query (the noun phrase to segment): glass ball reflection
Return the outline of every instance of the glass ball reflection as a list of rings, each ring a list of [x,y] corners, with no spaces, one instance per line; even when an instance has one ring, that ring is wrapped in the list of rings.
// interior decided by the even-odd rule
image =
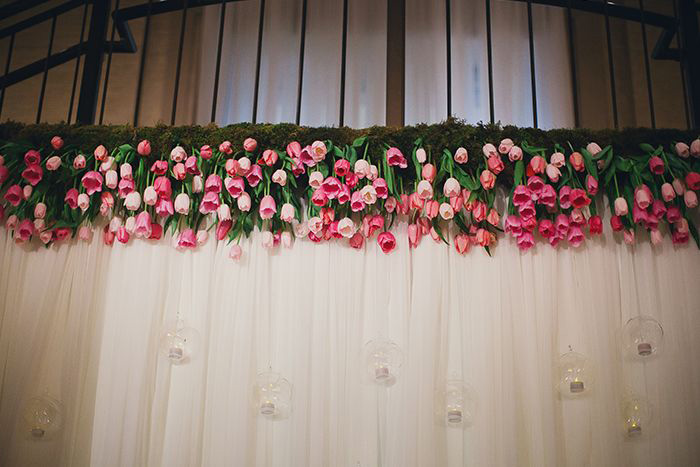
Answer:
[[[366,344],[364,350],[366,365],[366,369],[369,379],[378,385],[387,387],[392,386],[396,382],[403,360],[403,354],[398,345],[391,341],[379,340],[377,341],[371,341]]]
[[[624,325],[622,335],[623,346],[628,353],[637,357],[644,358],[657,354],[662,344],[664,332],[660,323],[651,317],[641,316],[632,318]]]
[[[176,325],[166,328],[161,338],[160,345],[160,353],[173,364],[178,365],[185,364],[189,362],[196,356],[199,345],[199,333],[194,329],[189,327],[185,327],[182,321],[178,321]]]
[[[624,423],[625,432],[628,437],[633,438],[637,438],[649,430],[649,426],[652,420],[652,411],[649,402],[641,396],[631,395],[624,399],[622,406],[622,412]]]
[[[449,379],[441,389],[436,396],[436,414],[438,423],[450,427],[461,428],[471,426],[473,423],[476,410],[476,395],[474,390],[469,385],[458,379]]]
[[[32,397],[26,401],[23,412],[23,417],[29,437],[34,440],[41,440],[50,439],[62,429],[64,416],[63,404],[46,393],[42,395]]]
[[[286,418],[291,413],[292,391],[292,386],[290,382],[277,373],[271,372],[266,372],[258,375],[254,390],[254,398],[255,408],[261,416],[267,419],[274,420]]]
[[[592,387],[594,380],[594,373],[592,365],[584,355],[572,351],[564,354],[559,358],[557,365],[556,377],[557,377],[556,385],[560,394],[565,397],[579,397],[588,393]]]

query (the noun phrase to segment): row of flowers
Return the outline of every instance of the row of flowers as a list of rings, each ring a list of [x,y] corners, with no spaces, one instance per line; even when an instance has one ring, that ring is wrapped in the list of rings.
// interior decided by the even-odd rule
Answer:
[[[307,146],[293,140],[284,148],[262,148],[250,137],[238,148],[227,141],[188,150],[178,145],[168,154],[155,154],[148,140],[109,149],[101,145],[87,153],[55,136],[45,148],[31,148],[11,142],[0,148],[0,216],[18,244],[37,238],[46,246],[76,235],[83,240],[91,240],[94,226],[103,225],[101,234],[104,244],[127,243],[136,238],[159,239],[170,229],[176,249],[193,249],[213,237],[231,242],[230,257],[237,259],[241,257],[240,238],[259,227],[264,247],[291,246],[295,238],[306,238],[317,243],[341,238],[354,248],[361,249],[366,241],[376,241],[386,254],[394,249],[397,241],[391,229],[398,215],[408,221],[408,244],[413,249],[427,236],[438,242],[452,243],[462,255],[475,245],[488,249],[496,243],[499,231],[506,231],[523,251],[533,247],[538,239],[556,247],[561,242],[578,248],[588,237],[603,233],[603,221],[599,213],[606,195],[611,212],[610,226],[632,245],[638,231],[648,231],[653,244],[661,243],[666,230],[675,244],[687,243],[691,235],[699,241],[689,212],[698,205],[697,192],[700,188],[700,139],[690,143],[674,142],[666,148],[641,144],[639,154],[628,156],[615,155],[612,147],[590,143],[584,148],[563,147],[541,148],[504,138],[497,146],[489,142],[470,152],[465,148],[434,148],[417,138],[412,148],[383,147],[378,152],[364,136],[341,148],[330,141],[315,141]]]

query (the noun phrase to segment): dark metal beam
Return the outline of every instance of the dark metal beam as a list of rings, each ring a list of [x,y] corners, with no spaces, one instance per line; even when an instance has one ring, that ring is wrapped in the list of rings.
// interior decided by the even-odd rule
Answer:
[[[687,100],[689,104],[689,115],[690,123],[693,128],[700,128],[700,35],[697,16],[696,6],[694,0],[679,0],[678,5],[678,14],[680,21],[680,40],[682,52],[681,57],[685,76]]]
[[[8,18],[12,16],[35,7],[44,3],[48,3],[48,0],[17,0],[9,4],[1,7],[0,8],[0,18]]]
[[[77,122],[83,124],[93,124],[95,119],[104,51],[108,17],[111,6],[111,0],[95,1],[92,8],[86,55],[83,70],[77,113]]]
[[[29,28],[45,21],[51,20],[54,16],[58,16],[71,10],[84,5],[84,0],[70,0],[51,9],[47,10],[7,27],[0,29],[0,39],[11,36],[13,34]],[[0,15],[1,18],[7,18],[7,17]],[[101,3],[100,0],[94,3]]]

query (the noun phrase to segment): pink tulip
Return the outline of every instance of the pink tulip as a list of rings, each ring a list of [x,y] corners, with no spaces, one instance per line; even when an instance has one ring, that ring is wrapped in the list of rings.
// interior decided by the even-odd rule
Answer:
[[[435,180],[435,176],[437,175],[437,170],[433,164],[425,164],[422,170],[421,171],[421,175],[423,178],[423,180],[426,180],[431,183]]]
[[[401,168],[407,168],[407,162],[405,158],[399,149],[395,147],[390,147],[386,152],[386,156],[387,162],[389,166],[397,166]]]
[[[586,187],[588,192],[591,196],[595,196],[597,194],[598,190],[598,182],[593,176],[589,174],[586,178]]]
[[[285,203],[282,207],[280,213],[280,219],[285,222],[292,222],[295,217],[295,210],[293,205],[289,203]],[[274,198],[273,201],[274,204]]]
[[[504,138],[506,139],[502,139],[498,147],[498,152],[503,155],[507,155],[514,145],[513,141],[509,138]]]
[[[566,160],[564,154],[560,152],[554,152],[550,157],[550,164],[560,169],[561,168],[565,166]]]
[[[187,158],[187,154],[185,150],[180,146],[176,146],[171,150],[170,157],[171,160],[177,163],[181,163],[182,162]]]
[[[394,250],[396,245],[396,240],[394,236],[391,232],[383,232],[377,237],[377,242],[384,253],[387,254]]]
[[[80,209],[84,212],[89,208],[90,204],[90,198],[86,193],[82,193],[78,195],[77,204]]]
[[[696,191],[700,190],[700,173],[693,171],[686,173],[685,182],[687,186],[690,190]]]
[[[531,170],[535,174],[540,174],[545,172],[546,166],[546,162],[544,158],[540,156],[534,156],[530,161],[529,165]]]
[[[257,142],[255,139],[251,138],[246,138],[243,143],[243,147],[245,151],[250,152],[254,152],[257,147]]]
[[[532,233],[528,231],[524,231],[517,237],[516,241],[518,248],[522,251],[526,251],[533,247],[535,243],[534,237]]]
[[[229,258],[235,261],[239,261],[242,255],[242,250],[240,246],[236,244],[233,244],[229,251]]]
[[[116,237],[119,242],[123,244],[129,243],[128,242],[130,238],[130,235],[126,228],[123,226],[117,230]]]
[[[181,232],[178,238],[177,244],[178,248],[182,249],[187,248],[194,249],[197,245],[196,236],[192,228],[187,228]]]
[[[352,193],[350,203],[351,211],[356,212],[363,210],[365,208],[365,204],[359,191],[357,191]]]
[[[665,202],[669,202],[675,198],[676,194],[673,187],[670,183],[666,182],[661,187],[661,192],[662,198]]]
[[[82,177],[81,182],[86,191],[88,195],[92,195],[93,193],[102,191],[103,175],[96,171],[89,171]]]
[[[150,171],[158,175],[164,175],[167,171],[169,167],[169,163],[165,160],[158,160],[153,163],[151,167]]]
[[[35,186],[40,182],[43,177],[43,170],[40,165],[36,164],[29,165],[23,170],[21,175],[23,179],[27,181],[30,185]]]
[[[360,195],[365,204],[371,205],[377,202],[377,192],[372,185],[365,185],[360,191]]]
[[[618,216],[624,216],[628,214],[628,205],[626,199],[623,197],[617,197],[614,202],[614,206],[615,214]]]
[[[321,183],[320,188],[328,199],[335,199],[341,190],[342,188],[341,182],[335,177],[328,177]]]
[[[226,237],[232,226],[232,220],[223,220],[218,223],[216,230],[216,236],[217,240],[222,240]]]
[[[690,154],[690,150],[689,146],[685,143],[681,142],[679,142],[675,144],[675,150],[678,156],[684,158],[688,158]]]
[[[270,167],[274,166],[277,162],[278,160],[278,156],[277,152],[271,149],[268,149],[263,152],[262,159],[265,165],[269,167]]]
[[[246,179],[251,187],[257,186],[263,178],[262,171],[261,167],[258,165],[254,165],[250,170],[246,176]]]
[[[462,255],[468,253],[471,246],[470,240],[468,235],[464,234],[459,234],[454,238],[455,244],[455,248],[458,253]]]
[[[361,249],[363,246],[364,242],[364,238],[360,232],[357,232],[350,238],[349,243],[350,246],[355,249]]]
[[[233,153],[232,143],[229,141],[223,141],[219,146],[219,152],[229,155]]]
[[[450,204],[448,203],[442,203],[439,208],[439,213],[442,218],[446,220],[451,220],[454,216],[454,210]]]
[[[25,219],[19,223],[18,227],[15,232],[15,241],[18,243],[23,243],[29,240],[34,232],[34,226],[31,220]]]
[[[150,214],[146,211],[143,211],[137,215],[136,218],[134,230],[134,235],[139,238],[147,239],[151,237],[152,231],[152,222]]]
[[[116,163],[115,158],[110,156],[111,157],[108,157],[100,164],[99,171],[103,173],[107,172],[108,170],[112,170],[116,169]]]
[[[626,243],[630,245],[635,243],[635,232],[632,230],[625,230],[623,233],[623,238],[625,242]]]
[[[309,174],[309,184],[312,188],[316,189],[320,188],[324,180],[324,177],[322,173],[318,171],[315,171]]]
[[[168,177],[164,176],[160,176],[155,178],[153,185],[157,193],[160,198],[170,198],[172,194],[171,182]]]
[[[661,232],[657,229],[653,229],[655,230],[651,230],[650,235],[651,241],[654,246],[656,246],[662,243],[663,241],[663,236]]]
[[[687,190],[684,195],[684,200],[686,207],[691,209],[697,207],[698,205],[698,199],[696,193],[693,191]]]
[[[635,189],[634,198],[635,203],[642,209],[647,209],[651,204],[653,200],[653,196],[649,188],[644,184],[642,184]]]
[[[267,249],[271,249],[274,245],[274,236],[272,232],[268,231],[263,231],[261,235],[261,244],[263,248]]]
[[[162,238],[163,232],[163,228],[160,224],[156,222],[152,222],[151,225],[151,235],[147,238],[150,239],[159,240]]]
[[[224,182],[225,187],[228,192],[233,198],[237,198],[244,192],[245,188],[245,183],[242,177],[236,177],[232,178],[227,176]]]
[[[82,154],[78,154],[73,161],[73,168],[76,170],[84,169],[85,167],[85,158]]]
[[[504,164],[501,159],[497,154],[496,156],[492,156],[487,159],[487,167],[493,174],[497,175],[502,172],[504,168]]]
[[[596,143],[592,142],[588,144],[586,148],[589,153],[593,156],[595,156],[602,151],[601,147]]]
[[[204,185],[204,191],[209,192],[220,193],[222,189],[222,181],[220,177],[216,174],[210,174],[207,178]]]
[[[495,185],[496,176],[492,172],[488,170],[483,170],[480,176],[480,180],[482,187],[486,190],[492,190]]]
[[[186,169],[184,164],[180,162],[179,162],[174,165],[174,166],[172,170],[173,177],[177,180],[184,180],[187,174]]]
[[[425,200],[433,198],[433,189],[431,183],[427,180],[421,180],[418,184],[416,194],[417,192],[418,197]]]
[[[107,150],[104,145],[98,145],[95,149],[93,153],[96,160],[102,162],[106,160],[109,155],[108,151]]]
[[[13,214],[7,217],[6,224],[5,224],[7,229],[10,230],[15,229],[18,223],[18,219],[16,215]]]
[[[450,177],[445,182],[443,186],[443,195],[449,198],[454,196],[458,196],[461,192],[461,187],[457,179]]]
[[[228,204],[222,203],[217,209],[217,218],[220,222],[222,221],[231,220],[231,213],[230,208]]]
[[[37,165],[39,164],[41,160],[41,156],[39,152],[33,149],[30,149],[25,153],[24,158],[25,165],[29,166],[30,165]]]
[[[202,145],[200,149],[200,157],[204,160],[209,160],[213,156],[213,152],[211,147],[208,145]]]
[[[123,163],[120,167],[120,177],[124,179],[132,179],[132,166],[128,163]]]
[[[509,151],[508,153],[508,157],[511,162],[515,162],[523,159],[523,152],[521,148],[517,146],[513,146]]]
[[[287,155],[291,158],[299,158],[302,149],[300,143],[295,141],[291,142],[287,145],[286,150]]]
[[[176,212],[183,215],[188,215],[190,206],[190,201],[189,196],[185,193],[181,193],[176,196],[174,203],[174,208]]]
[[[421,164],[425,163],[425,162],[427,158],[427,154],[424,148],[418,148],[416,151],[416,157],[417,161]]]
[[[463,147],[459,147],[455,153],[454,156],[455,163],[456,162],[460,164],[464,164],[468,162],[468,154],[467,150]]]
[[[545,171],[547,176],[551,181],[555,183],[558,182],[561,175],[561,173],[558,167],[557,167],[553,164],[548,164]]]
[[[54,150],[59,150],[63,147],[64,143],[63,139],[59,136],[54,136],[51,140],[51,145]]]
[[[79,193],[76,188],[72,188],[67,191],[64,200],[68,205],[71,209],[76,209],[78,206],[78,199]]]
[[[62,162],[60,157],[58,156],[52,156],[47,160],[46,165],[46,169],[50,171],[54,171],[58,169],[61,165]]]
[[[665,166],[662,158],[658,156],[652,156],[649,161],[649,167],[651,172],[657,175],[663,174],[665,170]]]
[[[355,162],[354,168],[354,172],[360,179],[364,178],[369,175],[370,171],[370,165],[366,160],[360,159]]]
[[[192,192],[195,193],[200,193],[203,191],[204,183],[203,183],[201,175],[194,175],[192,179]]]
[[[159,198],[156,204],[155,209],[157,214],[161,217],[166,217],[170,216],[174,214],[174,208],[172,200],[168,198]]]
[[[93,232],[88,226],[81,226],[78,231],[78,238],[82,241],[89,243],[92,240]]]
[[[583,156],[578,152],[573,152],[569,157],[569,161],[571,165],[576,171],[581,172],[585,170],[585,166]]]
[[[185,172],[188,174],[197,175],[201,174],[200,173],[197,163],[197,157],[195,156],[189,156],[185,161],[184,166],[185,164]]]
[[[149,141],[144,139],[144,140],[140,141],[137,146],[137,153],[142,156],[149,156],[151,153],[151,145]]]
[[[271,178],[272,182],[284,187],[286,185],[287,179],[287,173],[285,170],[281,169],[277,169],[273,174]]]
[[[114,189],[117,187],[118,183],[118,175],[116,171],[114,170],[110,170],[106,172],[104,176],[105,184],[109,189]]]
[[[244,191],[240,195],[237,199],[237,205],[239,210],[243,212],[248,212],[251,208],[251,199],[248,193]]]
[[[388,198],[388,186],[386,180],[382,178],[377,178],[373,181],[372,185],[377,195],[377,198],[384,199]]]
[[[30,185],[25,185],[23,188],[23,197],[26,201],[27,200],[30,198],[33,191],[33,187]]]
[[[416,248],[420,241],[422,236],[422,232],[420,226],[416,224],[412,224],[408,226],[407,233],[409,245],[409,248]]]
[[[207,230],[201,229],[203,230],[198,230],[196,234],[196,241],[198,246],[204,245],[208,240],[209,236]]]
[[[205,214],[215,212],[218,208],[220,204],[220,199],[218,194],[212,191],[213,192],[206,192],[203,197],[200,203],[199,209],[200,213]]]
[[[498,154],[496,147],[492,144],[490,143],[486,143],[482,148],[482,152],[486,158],[494,156],[497,156]]]

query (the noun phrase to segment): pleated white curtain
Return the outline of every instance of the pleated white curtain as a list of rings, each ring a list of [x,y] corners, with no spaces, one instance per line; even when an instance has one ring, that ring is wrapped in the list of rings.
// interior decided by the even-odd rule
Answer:
[[[607,235],[576,250],[541,245],[524,255],[507,239],[495,248],[492,259],[479,250],[460,257],[454,249],[425,238],[417,250],[409,250],[402,224],[397,250],[385,256],[373,242],[360,252],[336,243],[318,245],[299,239],[291,250],[264,251],[257,236],[245,242],[242,263],[230,261],[225,245],[211,241],[195,252],[178,253],[165,242],[103,246],[97,237],[91,244],[69,244],[30,252],[13,244],[3,229],[0,234],[0,465],[191,466],[456,466],[467,465],[510,466],[691,466],[699,458],[700,369],[695,361],[700,333],[699,252],[692,246],[675,249],[668,243],[655,250],[645,243],[630,248]],[[64,403],[66,423],[62,435],[53,441],[31,442],[21,422],[23,400],[46,391]],[[437,425],[435,395],[448,377],[462,379],[473,387],[478,400],[474,425],[463,430]],[[580,400],[561,400],[555,390],[554,362],[570,347],[589,357],[597,369],[593,393]],[[293,408],[290,418],[272,422],[259,418],[251,400],[256,375],[271,368],[293,383]],[[624,357],[620,344],[620,328],[630,317],[652,315],[665,326],[663,353],[645,363]],[[397,384],[381,390],[365,382],[362,346],[376,338],[393,339],[404,351],[404,364]],[[200,332],[200,351],[190,364],[175,367],[157,353],[163,326],[179,317]],[[654,426],[638,440],[626,440],[620,406],[625,394],[632,392],[646,397],[653,406]]]
[[[356,128],[385,124],[386,103],[387,0],[354,0],[349,2],[344,124]],[[440,122],[447,118],[446,14],[444,1],[408,0],[406,4],[406,68],[405,119],[407,124]],[[343,0],[308,0],[300,124],[315,126],[335,126],[339,123]],[[260,87],[257,118],[259,122],[294,122],[296,117],[302,8],[300,0],[268,0],[266,4],[261,55]],[[493,52],[494,118],[502,123],[529,126],[533,125],[531,82],[526,4],[510,0],[492,0],[491,7]],[[488,122],[490,118],[485,1],[451,1],[452,92],[453,115],[471,123]],[[230,3],[226,10],[226,35],[224,40],[216,122],[222,124],[250,121],[252,117],[260,4],[253,0]],[[539,127],[548,128],[573,126],[573,106],[564,9],[534,5],[532,10],[535,48],[535,72]],[[202,70],[214,70],[218,34],[202,35]],[[221,11],[217,5],[204,8],[202,26],[204,31],[218,31]],[[214,78],[208,71],[200,76],[199,95],[210,96]],[[208,124],[211,112],[210,101],[204,98],[198,108],[197,121]]]

